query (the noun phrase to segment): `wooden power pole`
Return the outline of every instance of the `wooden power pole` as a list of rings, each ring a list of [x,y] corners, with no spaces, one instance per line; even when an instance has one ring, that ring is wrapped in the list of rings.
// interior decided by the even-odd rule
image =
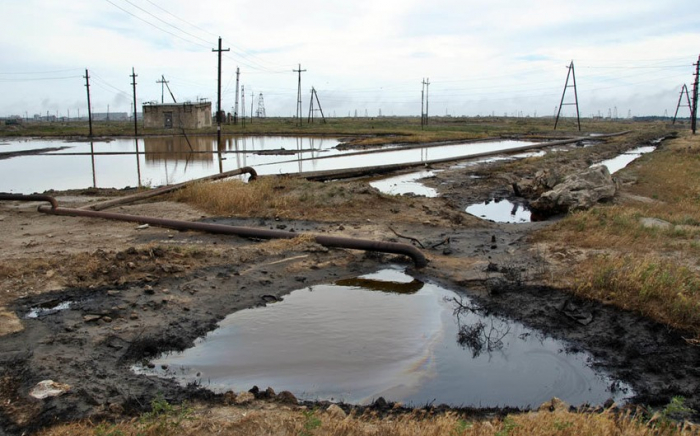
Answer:
[[[222,40],[220,36],[218,39],[218,49],[212,49],[212,52],[218,52],[218,71],[217,94],[217,111],[216,115],[217,125],[217,149],[220,150],[221,148],[221,124],[222,120],[221,107],[221,86],[222,64],[222,52],[230,51],[230,48],[222,49]]]
[[[91,110],[90,89],[88,69],[86,69],[84,78],[86,79],[87,99],[88,109],[89,131],[89,137],[92,137],[93,135],[92,121]]]
[[[138,135],[137,128],[137,110],[136,89],[136,80],[137,74],[136,76],[133,66],[132,69],[132,73],[131,78],[132,76],[133,95],[134,107],[133,106],[134,112],[134,133],[136,137]]]
[[[296,112],[297,122],[300,127],[302,124],[302,108],[301,85],[301,73],[307,71],[301,69],[300,63],[298,69],[292,71],[298,73],[298,90],[297,107]]]

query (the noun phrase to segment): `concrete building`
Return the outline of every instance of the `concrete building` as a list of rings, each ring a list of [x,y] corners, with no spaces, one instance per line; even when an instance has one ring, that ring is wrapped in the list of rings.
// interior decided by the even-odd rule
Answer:
[[[158,104],[143,104],[144,128],[187,129],[197,129],[212,126],[212,119],[211,102],[199,102],[197,103],[188,102],[184,103]]]

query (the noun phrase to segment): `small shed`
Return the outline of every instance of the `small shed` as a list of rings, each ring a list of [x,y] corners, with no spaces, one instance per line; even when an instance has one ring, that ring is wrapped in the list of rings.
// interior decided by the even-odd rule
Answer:
[[[159,104],[145,103],[143,107],[144,128],[187,129],[198,129],[212,126],[212,121],[211,102],[199,102],[197,103],[188,102],[184,103]]]

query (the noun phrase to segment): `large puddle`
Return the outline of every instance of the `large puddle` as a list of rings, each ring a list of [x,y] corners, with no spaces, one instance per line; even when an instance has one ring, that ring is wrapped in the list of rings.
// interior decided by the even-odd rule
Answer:
[[[603,403],[607,398],[623,399],[619,389],[609,390],[614,380],[590,367],[591,359],[587,354],[567,351],[566,345],[517,323],[481,313],[469,299],[433,284],[418,281],[395,268],[329,285],[320,285],[294,291],[280,302],[231,314],[222,321],[219,328],[197,341],[193,348],[154,360],[155,368],[134,367],[138,373],[173,377],[183,383],[197,382],[217,392],[247,390],[256,385],[262,388],[272,386],[276,391],[289,390],[301,399],[368,403],[379,397],[413,406],[444,403],[454,406],[536,406],[555,396],[575,405]]]
[[[606,160],[590,166],[592,167],[599,166],[606,166],[611,174],[613,174],[624,168],[642,155],[653,151],[657,148],[654,146],[644,146],[633,149],[614,158]]]
[[[477,217],[487,220],[503,223],[523,223],[531,221],[531,212],[524,205],[515,203],[505,199],[499,200],[494,199],[481,203],[472,205],[466,208],[466,212]]]
[[[421,171],[402,175],[379,179],[370,182],[371,186],[386,194],[395,195],[404,195],[408,194],[429,197],[437,197],[438,193],[436,189],[427,186],[418,181],[422,179],[435,176],[435,171]]]
[[[89,187],[120,188],[144,185],[153,187],[181,182],[246,166],[253,166],[259,174],[298,173],[394,164],[428,162],[442,159],[463,157],[486,152],[496,152],[530,144],[522,141],[505,141],[481,142],[408,149],[388,148],[369,153],[360,153],[351,150],[343,151],[337,149],[338,140],[323,138],[265,137],[223,138],[221,150],[217,148],[215,136],[199,136],[187,138],[177,137],[153,137],[138,139],[117,139],[107,142],[67,142],[52,140],[7,140],[0,145],[0,153],[34,150],[42,153],[0,159],[0,191],[19,193],[42,192],[46,190],[84,189]]]

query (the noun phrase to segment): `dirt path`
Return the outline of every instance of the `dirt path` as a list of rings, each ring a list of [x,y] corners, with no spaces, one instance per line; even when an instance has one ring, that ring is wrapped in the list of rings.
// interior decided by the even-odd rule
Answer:
[[[0,424],[10,435],[35,430],[58,420],[123,416],[143,411],[158,392],[170,401],[201,399],[216,403],[224,400],[194,386],[182,387],[172,381],[136,375],[129,368],[163,352],[185,349],[227,315],[241,309],[265,304],[271,296],[279,297],[298,288],[371,272],[388,263],[405,264],[408,272],[421,280],[437,282],[475,297],[484,308],[515,319],[570,343],[571,350],[582,349],[593,353],[598,365],[635,388],[635,401],[647,404],[666,404],[672,395],[684,395],[692,406],[700,410],[700,350],[686,345],[679,333],[639,317],[594,302],[578,300],[546,285],[546,276],[565,274],[542,247],[528,243],[528,234],[551,223],[501,224],[478,221],[462,212],[467,205],[496,196],[509,197],[511,182],[545,167],[578,168],[612,156],[631,144],[621,141],[590,149],[574,148],[554,158],[512,171],[508,163],[494,163],[469,170],[445,165],[429,183],[443,194],[445,199],[417,199],[412,209],[399,203],[369,211],[364,219],[289,220],[269,218],[216,218],[216,222],[402,242],[401,234],[421,241],[431,263],[417,271],[405,257],[325,248],[304,239],[265,242],[176,231],[96,219],[50,216],[36,212],[37,203],[0,202],[0,260],[0,398]],[[114,209],[121,212],[187,220],[212,219],[186,205],[164,200]],[[48,379],[69,385],[71,391],[61,396],[38,401],[27,394],[39,381]],[[57,198],[62,205],[77,207],[98,199],[81,195],[62,195]],[[594,321],[584,326],[570,315],[573,310],[591,315]],[[462,213],[464,220],[452,219]]]

